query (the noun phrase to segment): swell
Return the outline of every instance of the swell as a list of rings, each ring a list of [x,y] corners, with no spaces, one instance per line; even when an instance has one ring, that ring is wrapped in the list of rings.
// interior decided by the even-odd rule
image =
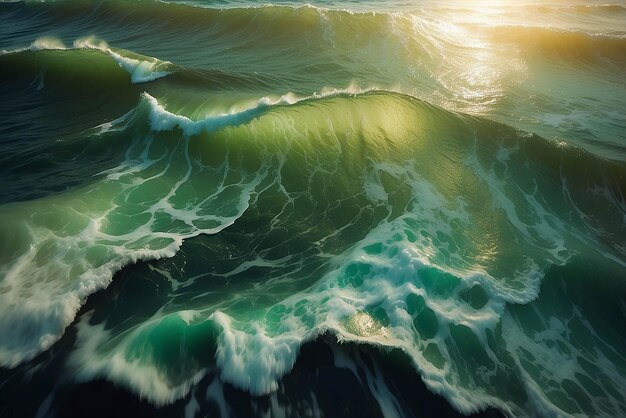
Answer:
[[[128,133],[122,162],[88,184],[47,198],[1,206],[1,329],[5,336],[0,350],[2,365],[14,367],[50,347],[59,338],[89,294],[107,286],[117,270],[136,261],[173,257],[185,240],[203,235],[219,255],[221,236],[248,245],[226,245],[232,255],[213,259],[216,275],[240,287],[235,299],[207,293],[201,298],[188,297],[202,281],[173,284],[179,303],[169,303],[143,322],[123,321],[115,326],[82,319],[75,352],[68,363],[80,380],[103,376],[124,384],[160,405],[181,397],[207,372],[209,365],[201,347],[217,333],[216,361],[223,379],[256,395],[276,390],[280,378],[293,367],[300,345],[329,330],[344,339],[402,348],[410,355],[429,388],[446,396],[457,409],[468,412],[490,405],[518,413],[521,407],[513,389],[505,395],[492,392],[501,385],[486,381],[480,370],[493,367],[488,348],[482,346],[510,305],[531,303],[538,295],[542,276],[554,265],[563,265],[577,255],[623,268],[624,166],[485,120],[452,113],[410,97],[386,92],[372,92],[266,104],[255,112],[194,121],[146,94],[130,114],[107,127],[100,137],[104,141],[120,132]],[[480,352],[478,368],[466,363],[453,346]],[[160,348],[169,339],[176,361]],[[522,385],[514,366],[509,378]],[[258,294],[281,295],[263,301]]]
[[[10,89],[17,85],[25,90],[21,95],[7,94],[7,100],[18,100],[23,96],[28,96],[29,90],[44,93],[51,89],[54,94],[46,99],[62,95],[68,98],[84,97],[97,96],[107,91],[114,97],[132,96],[136,99],[138,92],[144,91],[173,96],[181,95],[181,91],[188,95],[207,95],[218,92],[235,93],[241,98],[250,93],[271,92],[278,81],[273,77],[257,73],[229,72],[219,69],[188,68],[118,48],[110,48],[105,42],[90,38],[80,38],[74,41],[72,47],[67,47],[57,38],[43,37],[34,41],[30,47],[5,52],[0,55],[2,86]],[[131,106],[120,106],[128,112]]]
[[[6,181],[1,184],[2,202],[30,199],[61,191],[81,183],[89,176],[110,167],[111,161],[121,150],[112,143],[110,149],[85,140],[85,131],[92,132],[94,127],[117,118],[127,112],[135,106],[142,90],[133,83],[131,73],[120,65],[122,51],[116,52],[118,59],[106,52],[88,47],[68,49],[58,41],[45,39],[35,42],[30,49],[0,55],[0,96],[2,144],[3,153],[0,157],[0,171]],[[139,62],[138,56],[127,53],[135,62]],[[84,158],[90,151],[92,156]],[[151,62],[147,56],[145,63]]]
[[[43,88],[45,84],[44,75],[49,70],[57,83],[70,84],[75,80],[67,80],[76,73],[84,78],[100,79],[106,82],[110,80],[113,86],[120,78],[119,73],[120,68],[125,71],[133,84],[153,81],[169,74],[175,68],[171,63],[144,56],[127,51],[111,49],[105,42],[96,41],[92,38],[85,38],[76,40],[71,48],[66,47],[59,39],[47,37],[42,37],[33,42],[29,48],[23,48],[12,51],[4,51],[0,56],[4,66],[2,75],[6,77],[15,77],[21,74],[27,77],[32,77],[34,73],[41,78],[38,88]],[[64,74],[67,78],[63,79]]]
[[[106,121],[117,118],[135,105],[141,89],[137,84],[156,80],[175,70],[173,64],[123,50],[112,49],[102,42],[96,43],[88,38],[75,40],[73,46],[68,48],[59,39],[44,37],[33,42],[30,47],[0,54],[0,89],[4,110],[2,117],[8,138],[14,137],[9,133],[22,130],[26,135],[56,137],[90,128]],[[67,123],[66,115],[75,116],[72,124]]]
[[[5,86],[16,84],[30,86],[39,92],[51,89],[70,97],[92,94],[96,95],[104,91],[111,91],[112,96],[124,96],[125,92],[132,92],[132,96],[137,96],[137,92],[154,90],[157,85],[165,84],[173,94],[178,90],[194,90],[201,89],[205,94],[214,91],[236,91],[240,93],[263,90],[269,90],[271,79],[258,74],[230,73],[216,69],[203,69],[185,68],[120,49],[113,50],[107,47],[93,46],[87,41],[78,40],[76,48],[54,47],[55,39],[43,39],[44,45],[39,40],[33,43],[37,47],[0,54],[0,61],[2,68],[0,72]]]
[[[272,5],[242,8],[225,8],[196,7],[186,4],[154,3],[138,5],[125,2],[109,2],[102,4],[86,1],[71,3],[35,4],[4,6],[15,9],[6,18],[22,20],[40,19],[46,22],[65,21],[69,23],[83,17],[81,24],[88,28],[109,26],[104,30],[113,33],[113,28],[134,32],[165,32],[172,36],[191,36],[202,41],[207,49],[219,51],[230,45],[236,45],[241,49],[261,47],[275,49],[286,48],[299,58],[298,49],[292,44],[296,39],[306,44],[313,42],[322,44],[341,45],[360,41],[376,34],[384,34],[390,26],[401,31],[396,37],[395,42],[406,42],[406,34],[417,39],[410,49],[421,50],[441,46],[438,41],[426,48],[420,47],[420,42],[432,42],[442,38],[450,40],[451,33],[438,33],[438,25],[426,24],[430,33],[416,33],[412,18],[436,23],[440,9],[421,9],[410,12],[355,12],[347,10],[325,9],[308,5],[299,7]],[[626,41],[623,33],[598,33],[529,25],[522,23],[514,25],[507,19],[502,23],[483,26],[475,24],[474,31],[486,31],[491,42],[509,41],[526,51],[540,52],[543,57],[599,65],[624,64],[626,52]],[[593,6],[559,7],[547,8],[557,14],[562,11],[561,20],[570,18],[566,12],[585,13],[585,11],[614,13],[625,8],[617,5],[597,5]],[[464,10],[450,9],[446,13],[460,12]],[[35,16],[30,14],[35,10],[39,11]]]
[[[67,45],[75,40],[76,33],[91,33],[127,50],[117,52],[130,57],[128,50],[141,52],[144,58],[151,55],[177,64],[170,75],[128,91],[144,90],[161,101],[189,104],[178,112],[197,120],[206,116],[195,110],[211,100],[215,105],[215,113],[228,113],[261,97],[292,92],[302,97],[310,96],[326,87],[337,89],[353,84],[363,90],[372,88],[404,92],[452,110],[481,115],[548,137],[558,137],[607,158],[624,159],[622,123],[620,117],[622,75],[626,59],[625,40],[618,35],[600,34],[593,31],[571,31],[539,26],[518,27],[498,20],[494,26],[447,22],[448,16],[437,10],[422,9],[411,12],[354,12],[311,7],[264,6],[223,10],[175,4],[155,3],[136,5],[124,2],[85,2],[2,5],[14,12],[6,14],[8,22],[43,28],[42,33],[55,32]],[[19,34],[10,37],[18,48],[31,43],[33,38],[21,38]],[[120,107],[116,114],[106,115],[110,120],[124,113]],[[582,85],[587,91],[578,94]]]
[[[188,69],[120,49],[113,49],[92,39],[78,39],[70,49],[54,38],[41,38],[34,42],[31,48],[0,54],[0,114],[3,152],[0,158],[0,171],[7,180],[0,187],[3,192],[0,201],[5,202],[26,200],[44,196],[80,184],[86,176],[92,176],[111,167],[123,152],[127,142],[122,135],[109,139],[108,147],[96,140],[84,141],[86,131],[89,138],[95,138],[115,120],[126,114],[137,105],[142,92],[150,92],[156,96],[168,98],[170,102],[185,103],[191,116],[199,112],[201,116],[229,114],[254,106],[259,96],[271,91],[268,80],[261,75],[233,74],[218,70]],[[72,158],[67,156],[83,155],[88,158]],[[238,92],[234,99],[227,97],[234,92]],[[19,183],[26,186],[15,188]]]

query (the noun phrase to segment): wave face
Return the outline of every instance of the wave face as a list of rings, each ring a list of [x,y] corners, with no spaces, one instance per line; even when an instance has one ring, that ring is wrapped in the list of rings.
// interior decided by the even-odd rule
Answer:
[[[0,3],[0,374],[0,416],[72,416],[98,402],[110,413],[245,416],[291,416],[472,414],[519,416],[626,415],[625,300],[626,254],[626,125],[623,118],[626,58],[625,5],[585,3],[457,5],[436,1],[417,5],[322,2],[312,5],[217,1],[190,4],[77,1]]]

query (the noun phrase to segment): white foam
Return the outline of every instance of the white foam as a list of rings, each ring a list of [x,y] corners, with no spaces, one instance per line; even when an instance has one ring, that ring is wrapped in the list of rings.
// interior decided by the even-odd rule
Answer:
[[[226,113],[214,115],[198,121],[194,121],[187,117],[170,112],[160,105],[155,98],[144,92],[143,97],[150,106],[150,119],[153,130],[158,131],[164,131],[171,130],[178,127],[183,131],[185,135],[196,135],[202,132],[213,132],[228,126],[235,126],[249,121],[261,115],[268,107],[268,105],[265,100],[260,100],[256,106],[239,112],[231,113]]]
[[[247,123],[257,118],[276,106],[291,105],[305,101],[347,95],[357,95],[381,91],[374,87],[361,89],[354,83],[345,88],[326,88],[310,96],[299,96],[291,92],[278,96],[265,96],[245,106],[233,109],[231,112],[211,114],[202,119],[196,120],[166,110],[164,106],[159,103],[157,99],[146,92],[141,94],[150,107],[150,119],[153,130],[158,131],[168,131],[180,127],[186,136],[196,135],[202,132],[211,133],[229,126],[235,126]]]
[[[306,299],[309,308],[316,318],[316,325],[312,328],[307,326],[294,316],[288,315],[282,320],[278,334],[269,334],[261,322],[238,323],[223,312],[216,312],[209,317],[218,324],[223,331],[220,335],[216,359],[219,366],[221,379],[256,395],[270,393],[277,389],[279,379],[292,368],[301,345],[330,329],[341,339],[365,342],[378,345],[401,348],[411,355],[429,386],[439,393],[444,393],[463,411],[474,411],[485,405],[491,405],[497,401],[479,392],[470,394],[469,390],[461,392],[447,381],[450,372],[450,368],[438,369],[425,360],[422,352],[428,342],[421,342],[412,331],[412,317],[406,314],[404,301],[409,294],[417,292],[429,297],[417,287],[415,272],[427,266],[418,249],[405,241],[395,244],[405,249],[391,259],[386,252],[377,257],[365,254],[361,248],[373,242],[390,242],[387,238],[395,233],[386,226],[375,231],[353,250],[343,256],[339,267],[326,275],[324,279],[312,289],[289,298],[281,303],[290,311],[296,303]],[[436,312],[441,324],[439,333],[435,340],[440,347],[445,347],[445,339],[449,337],[445,323],[459,323],[469,325],[479,336],[485,330],[494,328],[504,307],[503,303],[493,296],[479,313],[452,300],[437,301],[433,299],[427,300],[428,306]],[[370,326],[366,328],[374,331],[365,335],[356,335],[344,327],[344,318],[360,315],[374,321],[369,315],[362,315],[369,305],[381,305],[389,317],[390,323],[387,327]],[[336,287],[337,282],[344,273],[344,266],[356,261],[363,262],[375,267],[373,276],[366,279],[362,287],[357,289]],[[381,407],[390,414],[398,410],[396,404],[386,404],[382,401],[392,399],[381,391],[378,397],[381,401]],[[468,281],[462,288],[470,288],[476,281]],[[372,390],[383,391],[383,387],[374,385]],[[372,377],[372,386],[377,379]]]
[[[452,237],[451,221],[469,225],[472,219],[462,202],[450,202],[431,184],[421,178],[414,167],[383,162],[372,165],[370,176],[366,176],[365,194],[379,205],[389,199],[378,176],[384,174],[410,186],[416,203],[414,210],[392,221],[383,222],[346,253],[335,257],[336,267],[327,273],[313,288],[297,294],[282,302],[287,312],[281,320],[277,330],[270,330],[262,320],[240,322],[223,311],[183,314],[186,324],[205,315],[222,329],[218,342],[216,358],[222,380],[257,395],[270,393],[278,388],[278,380],[292,368],[302,344],[327,331],[333,332],[341,339],[400,348],[411,357],[427,385],[435,392],[444,395],[461,411],[472,412],[489,405],[498,405],[507,411],[509,407],[482,387],[480,382],[491,370],[472,371],[472,383],[466,387],[455,378],[456,367],[462,367],[447,346],[451,338],[449,327],[462,325],[468,328],[484,348],[488,357],[495,356],[488,347],[485,334],[496,327],[507,303],[526,300],[528,289],[510,289],[505,281],[497,280],[480,269],[458,269],[434,263],[440,246],[435,240],[439,233]],[[152,96],[143,94],[148,107],[152,129],[157,132],[179,128],[187,135],[218,129],[229,124],[244,123],[274,104],[293,103],[306,99],[291,96],[261,99],[251,108],[234,114],[216,115],[197,121],[168,111]],[[425,307],[435,315],[438,329],[433,337],[423,340],[414,328],[414,319],[408,311],[407,298],[412,295],[424,297]],[[430,293],[419,274],[429,267],[459,277],[459,284],[447,299]],[[345,282],[346,268],[353,263],[363,263],[371,268],[370,274],[358,288],[339,284]],[[486,305],[477,310],[460,300],[459,293],[479,284],[487,296]],[[313,327],[292,314],[295,304],[305,299],[310,313],[315,319]],[[416,220],[429,233],[410,243],[405,232],[410,219]],[[439,368],[426,357],[426,349],[433,344],[438,348],[444,364]],[[379,323],[367,309],[379,305],[388,318],[388,324]],[[373,244],[381,244],[381,254],[369,254],[365,248]],[[172,211],[165,200],[154,206],[161,210]],[[268,265],[261,259],[250,261],[248,265]],[[384,405],[390,414],[394,411],[394,405]],[[242,265],[237,271],[246,270],[247,265]],[[353,318],[353,327],[346,324]],[[329,95],[340,94],[333,90]]]
[[[290,332],[283,332],[280,336],[272,338],[266,335],[264,329],[260,326],[253,326],[249,332],[240,331],[233,327],[231,318],[221,312],[217,311],[209,317],[222,328],[216,355],[216,359],[220,367],[220,378],[255,395],[267,394],[277,389],[279,379],[293,367],[303,340],[302,329],[295,329]]]
[[[161,61],[155,58],[147,57],[143,57],[146,59],[138,59],[127,57],[111,49],[105,41],[98,41],[91,37],[76,40],[73,44],[75,48],[88,49],[94,49],[105,53],[109,55],[117,62],[119,66],[126,70],[131,76],[131,82],[137,84],[156,80],[172,73],[167,69],[172,67],[172,63],[168,61]]]
[[[105,377],[134,390],[143,398],[148,399],[157,406],[169,403],[186,395],[194,384],[198,382],[207,374],[208,370],[197,370],[181,382],[174,382],[170,379],[153,363],[140,358],[133,358],[128,354],[130,350],[129,345],[143,330],[151,326],[154,321],[147,321],[140,327],[130,332],[130,335],[113,337],[105,328],[105,324],[90,325],[91,313],[83,315],[78,326],[77,341],[77,349],[73,351],[68,360],[66,367],[70,369],[75,380],[79,382],[92,380],[101,377]],[[111,343],[112,338],[121,341],[115,350],[108,351],[101,349]]]
[[[67,49],[66,45],[60,40],[56,38],[50,37],[43,37],[37,39],[31,44],[30,49],[31,51],[52,50],[63,50]]]
[[[117,132],[122,131],[128,127],[130,121],[132,121],[132,117],[135,113],[135,109],[131,109],[130,111],[123,115],[117,118],[112,121],[106,122],[95,127],[98,131],[96,134],[99,135],[110,132]]]
[[[626,384],[626,379],[615,366],[614,360],[609,360],[606,353],[610,351],[612,356],[619,357],[623,362],[624,356],[606,343],[582,312],[572,303],[572,312],[564,317],[548,316],[541,312],[540,307],[533,307],[533,317],[538,319],[539,323],[533,324],[531,333],[525,329],[523,319],[507,313],[502,320],[503,335],[507,342],[507,348],[524,377],[530,397],[536,411],[548,411],[555,416],[564,416],[570,411],[565,411],[548,397],[548,393],[560,393],[566,401],[570,396],[564,385],[567,381],[575,383],[592,401],[587,407],[591,407],[598,414],[621,411],[626,407],[623,399],[617,399],[613,396],[614,390],[607,389],[605,385],[621,388]],[[574,343],[571,336],[577,332],[570,324],[578,321],[588,334],[586,344],[592,346],[591,351]],[[603,396],[589,393],[581,377],[593,382],[604,391]],[[597,374],[580,367],[583,361],[596,368]],[[569,399],[570,407],[575,406],[579,399]],[[603,374],[607,379],[598,379]]]
[[[0,365],[13,367],[32,358],[49,347],[59,339],[89,295],[108,286],[114,274],[124,266],[135,262],[174,256],[185,239],[202,234],[214,234],[231,225],[247,209],[250,197],[258,185],[267,174],[265,170],[249,174],[237,185],[216,184],[214,189],[204,188],[208,196],[195,206],[184,209],[175,209],[169,201],[183,183],[190,181],[193,164],[189,157],[185,138],[172,152],[179,163],[188,165],[181,178],[174,178],[172,190],[151,189],[156,201],[134,220],[128,219],[130,230],[114,234],[106,228],[117,225],[108,219],[118,206],[113,201],[124,201],[150,179],[141,178],[142,173],[156,164],[161,165],[155,177],[182,176],[178,170],[169,173],[171,159],[149,159],[149,149],[154,143],[149,135],[142,146],[130,147],[128,159],[105,178],[88,186],[42,199],[2,206],[0,212],[5,219],[12,219],[12,223],[2,224],[2,235],[14,237],[19,246],[0,241],[3,246],[11,245],[11,251],[0,267],[0,333],[5,337],[0,342]],[[154,224],[156,216],[165,213],[183,222],[187,228],[174,231],[162,231]],[[211,227],[197,227],[195,221],[212,220]],[[184,312],[181,317],[188,322],[193,320],[193,312]],[[155,249],[150,248],[150,241],[161,240]],[[219,208],[219,216],[212,215],[214,207]]]

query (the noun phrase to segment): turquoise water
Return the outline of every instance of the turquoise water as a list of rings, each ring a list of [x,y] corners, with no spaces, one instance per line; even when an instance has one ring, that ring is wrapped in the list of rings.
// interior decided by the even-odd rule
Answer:
[[[104,390],[112,415],[131,414],[139,401],[151,415],[330,416],[408,416],[482,413],[515,416],[618,416],[626,413],[625,307],[626,239],[626,5],[617,3],[453,2],[339,2],[258,4],[253,2],[75,2],[0,3],[0,376],[0,414],[8,416],[75,416]],[[419,396],[435,408],[425,413],[413,401]]]

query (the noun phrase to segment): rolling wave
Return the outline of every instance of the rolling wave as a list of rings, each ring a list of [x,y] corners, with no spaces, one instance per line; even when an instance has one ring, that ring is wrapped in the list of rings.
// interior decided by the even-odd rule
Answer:
[[[431,32],[416,37],[416,43],[410,47],[420,50],[419,42],[434,42],[442,36],[449,40],[454,33],[436,33],[447,28],[456,30],[452,24],[441,24],[431,10],[425,8],[410,12],[387,12],[338,10],[308,5],[303,6],[267,5],[254,7],[224,8],[196,7],[190,4],[150,3],[137,7],[125,2],[106,2],[95,7],[95,3],[84,1],[71,6],[66,3],[46,3],[17,8],[16,14],[24,13],[28,17],[29,8],[42,9],[41,16],[68,21],[84,14],[91,23],[100,20],[115,22],[131,22],[135,30],[158,27],[160,31],[176,35],[180,33],[180,21],[186,22],[185,29],[186,34],[202,34],[212,36],[216,46],[223,40],[240,43],[239,49],[249,47],[251,38],[255,39],[254,48],[267,44],[277,46],[290,43],[295,39],[305,40],[303,33],[317,42],[335,45],[358,41],[361,37],[381,34],[390,27],[400,27],[400,35],[419,35],[410,22],[415,19],[423,20]],[[472,25],[477,32],[486,31],[490,39],[511,41],[551,58],[562,55],[571,56],[577,46],[581,47],[583,56],[605,56],[609,59],[623,61],[625,50],[624,33],[607,33],[528,24],[524,25],[510,25],[506,20],[501,24],[482,27],[478,24]],[[539,9],[556,10],[623,11],[625,7],[618,5],[594,5],[590,6],[554,7],[546,6]],[[119,58],[121,66],[128,66],[131,74],[141,65],[130,61],[130,57]],[[85,47],[96,48],[114,54],[105,44],[100,48],[96,43],[83,42]],[[137,80],[151,77],[141,68]],[[571,54],[559,54],[566,49]]]
[[[51,66],[59,72],[58,67],[65,66],[64,71],[69,73],[70,68],[80,67],[79,74],[86,76],[91,76],[92,80],[98,77],[93,75],[99,70],[106,75],[115,74],[115,69],[100,55],[105,55],[113,59],[116,64],[130,75],[131,82],[135,84],[152,81],[170,74],[173,66],[170,62],[163,62],[151,57],[147,57],[125,51],[112,50],[105,42],[95,40],[91,38],[79,39],[74,42],[72,49],[87,53],[67,54],[57,52],[70,50],[57,38],[44,37],[33,42],[29,48],[3,52],[0,59],[6,63],[5,71],[10,74],[36,71],[44,73]],[[56,80],[57,85],[61,80]],[[42,77],[42,88],[44,82]]]
[[[114,272],[135,261],[173,257],[185,240],[200,234],[219,235],[239,222],[249,223],[266,212],[273,215],[272,231],[255,230],[268,241],[260,243],[254,258],[223,274],[234,279],[258,267],[278,268],[295,262],[310,251],[287,240],[283,246],[270,237],[295,220],[314,252],[337,254],[331,264],[321,263],[321,279],[304,269],[287,274],[298,290],[243,314],[236,307],[253,295],[244,291],[238,299],[216,302],[190,299],[182,311],[176,303],[129,329],[91,325],[86,317],[80,323],[76,350],[67,364],[81,380],[105,375],[161,405],[185,395],[210,367],[198,342],[213,339],[221,378],[256,395],[277,389],[277,380],[293,366],[300,346],[329,330],[343,339],[401,348],[408,353],[428,386],[466,413],[492,405],[514,414],[526,407],[513,391],[504,397],[492,391],[500,386],[490,377],[496,351],[487,341],[511,305],[531,303],[538,296],[541,279],[552,266],[564,266],[579,253],[617,266],[623,258],[624,166],[607,163],[576,149],[564,148],[489,121],[451,113],[407,96],[384,92],[307,99],[228,117],[195,121],[164,108],[156,99],[144,93],[136,110],[98,134],[100,142],[123,132],[130,139],[119,165],[88,184],[45,198],[2,206],[2,271],[0,328],[4,336],[0,352],[2,365],[13,367],[37,355],[58,340],[90,294],[109,285]],[[179,362],[158,353],[164,335],[177,341]],[[509,371],[494,376],[527,384],[513,365]],[[534,401],[546,407],[552,403],[540,392]],[[468,350],[476,353],[474,366],[463,359]],[[269,288],[280,285],[280,275],[262,285]],[[586,195],[590,187],[599,191],[592,199]]]

